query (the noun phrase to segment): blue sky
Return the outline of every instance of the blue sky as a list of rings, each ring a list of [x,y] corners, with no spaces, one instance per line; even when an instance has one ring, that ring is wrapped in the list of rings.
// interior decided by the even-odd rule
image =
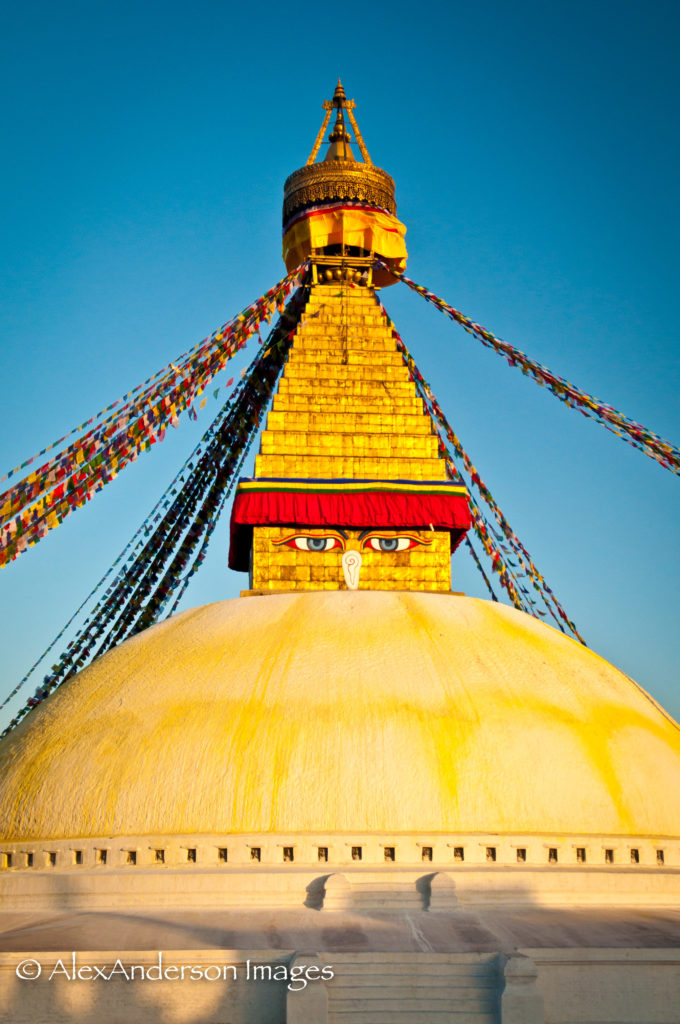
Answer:
[[[5,106],[0,331],[3,372],[0,461],[3,473],[113,400],[215,328],[281,277],[280,222],[283,180],[305,161],[338,74],[357,103],[357,116],[370,153],[396,179],[399,216],[407,225],[411,276],[560,374],[673,441],[680,439],[678,408],[678,59],[680,9],[675,2],[442,3],[300,8],[171,2],[49,4],[39,1],[4,11],[0,69]],[[385,304],[496,499],[590,645],[631,675],[680,718],[676,646],[678,607],[678,480],[601,428],[567,409],[400,285],[383,292]],[[188,421],[0,577],[0,605],[5,635],[0,693],[9,691],[122,549],[217,409],[211,400],[196,424]],[[246,580],[226,569],[226,521],[215,532],[209,559],[184,600],[185,606],[236,596]],[[466,554],[454,559],[454,587],[482,597],[485,592]]]

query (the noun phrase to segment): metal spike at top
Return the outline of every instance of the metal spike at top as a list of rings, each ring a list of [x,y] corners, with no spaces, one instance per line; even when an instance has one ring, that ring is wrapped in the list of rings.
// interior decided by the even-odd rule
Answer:
[[[353,112],[356,105],[355,100],[348,100],[342,83],[339,77],[332,100],[324,100],[322,106],[326,113],[312,150],[306,162],[308,166],[315,162],[330,120],[333,109],[337,110],[336,121],[328,140],[331,144],[325,160],[342,159],[355,160],[349,145],[350,137],[345,126],[343,110],[346,110],[364,163],[370,166],[372,162],[359,129]]]
[[[341,105],[346,99],[346,95],[343,87],[340,78],[338,78],[338,82],[336,87],[332,101],[333,105],[337,106]]]
[[[343,104],[337,105],[337,112],[335,124],[332,131],[329,136],[329,140],[330,144],[325,158],[325,162],[336,160],[355,160],[350,144],[352,138],[347,131],[345,124],[343,112]]]

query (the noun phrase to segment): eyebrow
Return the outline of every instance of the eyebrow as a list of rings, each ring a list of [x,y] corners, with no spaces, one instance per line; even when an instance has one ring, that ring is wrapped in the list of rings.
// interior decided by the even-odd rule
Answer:
[[[373,532],[370,528],[364,530],[359,533],[358,540],[363,540],[367,534]]]

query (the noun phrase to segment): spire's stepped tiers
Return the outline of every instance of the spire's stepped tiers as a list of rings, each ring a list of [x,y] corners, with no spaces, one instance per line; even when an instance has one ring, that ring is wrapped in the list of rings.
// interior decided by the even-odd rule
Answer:
[[[298,331],[261,441],[261,453],[256,460],[256,476],[310,478],[316,477],[439,480],[446,480],[445,463],[440,459],[430,423],[372,289],[352,287],[343,282],[314,287],[304,317],[304,323]]]
[[[350,548],[362,556],[355,584],[361,589],[449,590],[451,585],[450,555],[469,523],[464,486],[450,483],[430,422],[394,340],[390,326],[372,288],[354,282],[354,271],[349,266],[331,267],[323,262],[314,265],[314,277],[331,278],[329,284],[314,284],[270,412],[255,465],[256,481],[240,485],[233,517],[235,523],[252,523],[250,531],[233,534],[230,564],[235,568],[249,568],[243,547],[252,544],[251,585],[255,591],[338,589],[348,586],[340,561]],[[249,519],[243,519],[244,488],[276,491],[295,495],[308,514],[291,504],[275,512],[273,501]],[[434,500],[450,509],[444,520]],[[309,543],[328,544],[327,549],[309,550]],[[390,528],[391,538],[370,533]],[[407,531],[399,538],[394,528],[400,524]],[[347,502],[353,502],[352,518],[348,518]],[[316,509],[322,493],[327,506]]]

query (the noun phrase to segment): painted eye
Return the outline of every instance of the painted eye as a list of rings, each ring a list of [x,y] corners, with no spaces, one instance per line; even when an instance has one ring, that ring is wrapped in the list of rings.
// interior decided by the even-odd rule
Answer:
[[[343,547],[343,543],[340,537],[331,535],[323,536],[308,536],[307,535],[289,535],[279,540],[272,541],[275,546],[284,545],[298,550],[316,552],[324,552],[329,551],[335,548]]]
[[[325,552],[339,546],[339,540],[334,537],[312,537],[298,536],[288,541],[289,545],[294,546],[301,550],[316,552]]]
[[[404,551],[421,544],[419,540],[407,536],[397,537],[392,536],[388,537],[369,537],[365,543],[365,546],[373,550],[379,551],[384,553]]]

